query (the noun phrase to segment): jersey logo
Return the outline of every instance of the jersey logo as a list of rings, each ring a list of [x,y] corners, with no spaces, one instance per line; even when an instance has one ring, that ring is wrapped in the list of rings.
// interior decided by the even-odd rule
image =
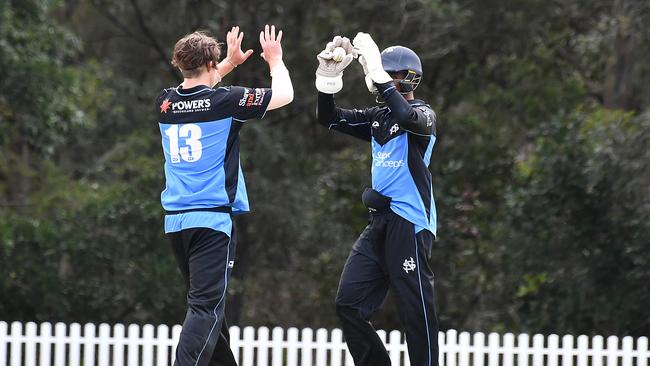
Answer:
[[[260,106],[262,105],[266,91],[262,88],[258,88],[252,89],[245,88],[243,96],[239,101],[238,105],[243,107]]]
[[[426,127],[431,127],[433,124],[433,118],[430,110],[426,109],[423,110],[425,111],[423,111],[427,119]]]
[[[371,126],[374,128],[378,128],[379,127],[379,123],[378,121],[374,121]]]
[[[391,168],[396,169],[404,166],[405,164],[404,159],[396,160],[389,160],[392,152],[377,152],[375,155],[373,152],[373,162],[376,167]]]
[[[172,104],[169,100],[170,99],[165,99],[160,106],[160,109],[161,113],[167,113]]]
[[[171,105],[172,113],[183,113],[202,112],[210,110],[211,106],[211,102],[210,99],[201,99],[199,100],[186,100],[170,103]]]
[[[390,133],[391,135],[399,131],[399,126],[398,124],[394,124],[390,129]]]
[[[405,259],[403,264],[403,268],[404,270],[408,275],[409,271],[413,271],[416,269],[416,265],[414,260],[411,256],[409,259]]]

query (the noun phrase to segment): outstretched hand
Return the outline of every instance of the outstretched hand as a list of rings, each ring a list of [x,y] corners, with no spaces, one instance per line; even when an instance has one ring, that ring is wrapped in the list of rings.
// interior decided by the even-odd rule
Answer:
[[[278,63],[282,62],[283,51],[282,50],[281,41],[283,33],[281,29],[276,36],[276,30],[274,25],[266,25],[264,31],[260,32],[260,36],[259,38],[262,49],[261,57],[269,64],[270,68],[273,68]]]
[[[239,33],[239,26],[234,26],[227,34],[226,38],[227,46],[227,55],[226,59],[235,67],[243,63],[252,55],[253,51],[252,49],[248,49],[247,51],[243,52],[241,46],[244,34],[243,32]]]

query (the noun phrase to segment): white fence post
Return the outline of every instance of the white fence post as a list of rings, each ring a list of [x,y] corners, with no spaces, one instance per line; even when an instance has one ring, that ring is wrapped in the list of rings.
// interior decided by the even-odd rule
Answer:
[[[533,335],[533,360],[532,362],[533,366],[545,366],[544,359],[544,336],[540,334]]]
[[[514,355],[515,351],[514,344],[514,335],[511,333],[505,333],[503,340],[503,366],[513,366],[514,362]]]
[[[402,350],[401,333],[395,329],[388,334],[387,348],[392,365],[400,365],[402,358]],[[380,334],[380,337],[384,342],[386,338],[386,332],[382,331]]]
[[[588,358],[589,338],[585,335],[580,335],[577,340],[577,366],[588,366]]]
[[[113,334],[114,338],[112,364],[114,366],[123,366],[125,358],[124,356],[124,352],[125,338],[126,330],[123,324],[116,324],[113,328]],[[167,365],[165,362],[165,366]]]
[[[81,325],[78,323],[72,323],[70,326],[69,349],[69,364],[75,366],[82,365],[81,360],[81,343],[82,339],[81,332]]]
[[[95,325],[91,323],[84,324],[84,334],[83,351],[83,355],[84,365],[95,365]],[[45,364],[42,358],[41,366],[46,366],[44,365],[50,366],[49,361]],[[43,334],[43,327],[42,332]]]
[[[439,365],[444,365],[444,359],[446,351],[446,342],[445,333],[440,331],[438,333],[439,359]]]
[[[8,332],[8,327],[6,322],[2,321],[0,321],[0,361],[5,362],[6,362],[7,358],[7,354]]]
[[[452,329],[451,329],[446,332],[446,343],[447,347],[446,358],[446,366],[457,366],[457,355],[458,351],[457,340],[457,331]]]
[[[331,342],[332,346],[331,353],[331,361],[330,366],[342,366],[342,356],[345,350],[345,345],[342,338],[342,331],[339,329],[333,329],[331,336]]]
[[[231,326],[229,329],[230,338],[230,342],[231,348],[233,352],[234,359],[238,362],[240,361],[240,349],[242,344],[241,337],[241,329],[236,326]],[[174,354],[175,350],[178,341],[177,337],[174,343]],[[178,333],[180,334],[181,327],[176,325]],[[175,353],[174,356],[175,358]]]
[[[606,357],[607,361],[607,366],[618,366],[618,338],[615,336],[609,336],[607,339]]]
[[[473,335],[472,343],[473,347],[472,364],[474,366],[484,366],[485,356],[484,357],[485,351],[485,334],[481,332],[478,332]]]
[[[272,366],[282,366],[284,359],[283,355],[284,343],[284,332],[283,328],[279,327],[275,327],[272,332],[272,340],[271,344],[272,348]]]
[[[622,366],[632,366],[632,360],[633,338],[629,336],[627,336],[623,338],[622,343]]]
[[[257,346],[258,344],[257,351],[257,360],[256,365],[268,364],[268,358],[269,336],[269,329],[266,327],[261,327],[258,329]]]
[[[488,337],[488,366],[498,366],[499,364],[500,342],[500,336],[496,333],[490,333]]]
[[[16,321],[11,323],[11,335],[13,339],[10,345],[11,359],[11,366],[21,366],[22,362],[22,346],[20,341],[18,340],[21,335],[22,337],[22,323]]]
[[[461,332],[459,336],[459,346],[458,350],[459,358],[459,366],[470,366],[470,356],[471,352],[470,347],[470,336],[468,332]]]
[[[51,324],[46,322],[41,324],[40,331],[40,355],[39,366],[51,366],[51,352],[52,332],[52,328]]]
[[[66,360],[65,362],[66,354],[66,343],[65,343],[67,336],[67,328],[66,324],[60,322],[55,324],[55,366],[66,366]]]
[[[562,337],[562,346],[561,350],[562,356],[562,366],[573,366],[573,341],[574,337],[571,335],[566,335]]]
[[[163,324],[158,326],[156,332],[157,336],[156,341],[156,366],[166,366],[170,365],[169,360],[169,348],[170,344],[169,331],[169,327]]]
[[[111,364],[110,359],[110,343],[111,341],[110,336],[111,328],[109,324],[103,323],[99,325],[98,348],[98,361],[99,366],[108,366]]]
[[[548,353],[548,366],[558,366],[559,346],[559,336],[554,334],[548,336],[548,347],[547,345]]]
[[[603,336],[594,336],[592,340],[592,357],[591,362],[592,366],[602,366],[603,364],[604,349],[603,348]]]
[[[37,326],[34,322],[30,322],[26,324],[25,333],[25,366],[36,366],[36,358],[37,330]]]
[[[637,341],[637,366],[647,366],[648,364],[648,359],[650,356],[650,354],[648,354],[648,338],[646,337],[640,337]]]
[[[529,338],[528,334],[520,334],[517,338],[517,366],[529,366]]]
[[[135,324],[130,324],[128,327],[128,343],[127,348],[128,366],[139,366],[140,362],[140,350],[139,352],[140,344],[140,340],[139,336],[140,330],[139,326]]]
[[[298,337],[299,332],[297,328],[292,328],[288,329],[287,336],[287,366],[298,366],[298,348],[299,344]]]
[[[313,330],[310,328],[304,328],[301,332],[301,353],[300,351],[301,359],[301,366],[313,366],[312,359],[313,337]]]
[[[254,362],[254,352],[255,332],[255,328],[251,327],[252,326],[248,326],[244,328],[243,335],[243,342],[242,346],[243,350],[242,355],[242,366],[253,366]]]
[[[150,324],[143,325],[142,344],[142,361],[141,365],[148,366],[153,366],[154,354],[154,342],[153,344],[154,336],[154,326]]]
[[[328,366],[327,359],[327,352],[329,344],[328,343],[328,330],[321,328],[316,331],[316,366]]]

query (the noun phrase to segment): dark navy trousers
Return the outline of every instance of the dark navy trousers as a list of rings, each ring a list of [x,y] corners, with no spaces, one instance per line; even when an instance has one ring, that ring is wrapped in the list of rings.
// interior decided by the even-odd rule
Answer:
[[[236,241],[234,235],[234,228],[231,237],[222,232],[206,228],[192,228],[168,234],[177,263],[188,289],[187,302],[187,310],[176,352],[175,366],[237,366],[230,348],[228,328],[224,318],[226,292],[235,258]]]
[[[347,344],[356,366],[382,366],[391,364],[388,353],[370,322],[371,317],[380,309],[390,288],[396,296],[400,319],[405,332],[411,366],[438,366],[438,323],[434,301],[433,274],[428,262],[434,237],[429,231],[423,230],[415,234],[414,225],[388,209],[379,212],[371,212],[369,223],[352,248],[341,275],[336,301],[337,313],[340,319]]]

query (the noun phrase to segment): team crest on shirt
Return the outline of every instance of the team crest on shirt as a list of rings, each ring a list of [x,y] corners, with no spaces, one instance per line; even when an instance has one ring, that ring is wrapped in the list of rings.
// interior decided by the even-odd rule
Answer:
[[[257,106],[261,106],[263,102],[266,91],[262,88],[256,88],[252,89],[246,88],[245,87],[243,97],[239,101],[239,106],[246,107]]]
[[[416,269],[416,265],[414,260],[411,256],[409,259],[405,259],[403,264],[403,268],[404,270],[408,275],[409,271],[413,271]]]
[[[398,124],[394,124],[390,129],[390,131],[389,131],[391,135],[399,131],[399,126]]]
[[[163,113],[167,113],[172,104],[169,100],[170,99],[165,99],[160,106],[160,112]]]

